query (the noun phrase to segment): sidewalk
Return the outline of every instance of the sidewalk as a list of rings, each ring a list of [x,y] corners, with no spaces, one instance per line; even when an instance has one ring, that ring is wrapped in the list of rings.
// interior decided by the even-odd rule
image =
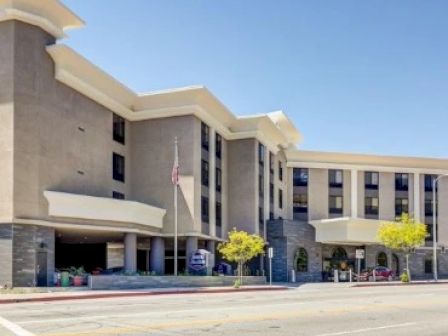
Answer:
[[[149,289],[123,290],[91,290],[87,288],[68,288],[64,289],[56,288],[49,288],[44,292],[23,293],[17,294],[13,293],[9,294],[0,294],[0,304],[6,304],[32,302],[43,302],[73,300],[81,300],[107,298],[128,297],[144,296],[167,295],[203,294],[233,293],[242,292],[269,291],[288,290],[289,288],[285,286],[273,285],[274,286],[265,285],[261,286],[246,286],[236,289],[232,287],[210,287],[188,288],[171,288]]]

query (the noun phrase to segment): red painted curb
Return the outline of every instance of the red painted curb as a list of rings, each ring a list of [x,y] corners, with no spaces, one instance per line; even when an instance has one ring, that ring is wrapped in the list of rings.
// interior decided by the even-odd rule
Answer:
[[[376,287],[393,287],[404,286],[402,287],[410,286],[429,285],[448,285],[448,283],[446,282],[432,282],[424,283],[420,282],[417,282],[413,283],[403,283],[383,284],[379,284],[375,285],[371,284],[356,284],[351,287],[353,288],[357,288]]]
[[[160,292],[141,292],[119,293],[111,293],[79,295],[69,296],[62,296],[44,297],[34,298],[0,299],[0,304],[28,303],[37,302],[50,302],[57,301],[80,300],[94,299],[127,297],[150,296],[193,294],[211,294],[226,293],[245,292],[268,291],[272,291],[287,290],[287,287],[275,287],[271,288],[267,287],[265,288],[248,288],[232,289],[202,290],[198,289],[184,290],[182,291],[176,290]]]

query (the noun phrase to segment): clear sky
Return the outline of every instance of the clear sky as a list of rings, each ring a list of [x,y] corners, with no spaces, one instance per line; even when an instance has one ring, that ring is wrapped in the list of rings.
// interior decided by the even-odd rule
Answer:
[[[399,155],[448,157],[448,1],[444,0],[268,0],[62,0],[65,4],[87,22],[87,28],[69,32],[70,38],[64,42],[135,91],[141,92],[199,84],[205,85],[235,114],[243,116],[283,109],[305,136],[301,149]]]

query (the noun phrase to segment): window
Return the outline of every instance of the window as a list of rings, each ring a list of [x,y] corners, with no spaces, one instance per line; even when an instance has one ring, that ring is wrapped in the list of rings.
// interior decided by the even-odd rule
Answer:
[[[275,184],[271,183],[270,182],[269,191],[270,202],[273,203],[274,199],[274,185]]]
[[[409,177],[407,173],[396,173],[395,176],[395,186],[396,190],[403,191],[408,191]]]
[[[115,114],[113,114],[113,140],[118,142],[122,144],[125,144],[125,120],[121,117]]]
[[[216,134],[215,144],[216,156],[217,158],[221,158],[222,152],[222,137],[218,134]]]
[[[220,202],[216,202],[216,209],[215,207],[216,215],[216,226],[220,227],[222,224],[222,217],[221,204]]]
[[[426,192],[432,192],[433,190],[433,183],[436,177],[437,176],[431,175],[425,175],[424,179],[425,189]]]
[[[379,213],[379,199],[376,197],[366,197],[365,200],[365,214],[368,215],[378,215]]]
[[[263,144],[259,143],[258,149],[259,163],[260,165],[264,165],[265,155],[265,148]]]
[[[216,168],[216,191],[221,192],[222,188],[222,172],[220,168]]]
[[[347,259],[347,253],[345,249],[341,247],[338,247],[333,250],[332,257],[333,259],[342,260]]]
[[[206,197],[202,196],[201,199],[201,214],[202,222],[208,223],[209,221],[209,199]]]
[[[379,182],[379,173],[377,172],[365,172],[365,188],[367,189],[374,190],[378,190]]]
[[[283,181],[283,164],[280,160],[278,163],[279,175],[279,180],[282,181]]]
[[[329,170],[329,186],[333,188],[342,188],[343,184],[343,171],[341,170]]]
[[[307,251],[303,248],[299,248],[296,253],[295,256],[295,263],[294,261],[296,271],[299,272],[308,272],[308,255]]]
[[[269,219],[272,220],[274,219],[274,214],[275,213],[271,212],[269,214]]]
[[[298,195],[294,195],[293,198],[293,209],[294,213],[307,213],[308,211],[308,198],[306,194],[300,194]]]
[[[125,158],[119,154],[113,153],[113,179],[118,181],[125,182]]]
[[[400,216],[403,214],[408,214],[409,212],[409,200],[406,198],[396,198],[395,211],[396,216]]]
[[[329,199],[329,210],[330,214],[342,214],[343,212],[343,197],[341,196],[330,196]]]
[[[124,194],[119,192],[113,191],[112,196],[115,199],[123,200],[125,199],[125,195]]]
[[[259,196],[264,196],[264,177],[263,175],[259,175]]]
[[[270,163],[269,161],[270,169],[270,173],[274,173],[274,155],[271,153],[269,153],[269,157]]]
[[[387,267],[388,265],[387,257],[386,253],[383,252],[379,252],[377,256],[377,266]]]
[[[293,171],[293,185],[296,186],[307,186],[308,184],[308,169],[304,168],[294,168]]]
[[[426,225],[427,232],[427,236],[425,237],[425,241],[432,241],[433,239],[433,226],[432,224],[430,225]]]
[[[433,216],[433,203],[432,199],[425,199],[425,215],[426,217],[430,217]]]
[[[282,209],[283,207],[283,193],[281,189],[279,189],[279,208]]]
[[[202,148],[203,148],[208,151],[209,147],[209,128],[206,124],[202,122],[201,125],[201,140]]]
[[[209,185],[209,165],[207,161],[203,160],[201,162],[201,179],[202,185],[208,187]]]

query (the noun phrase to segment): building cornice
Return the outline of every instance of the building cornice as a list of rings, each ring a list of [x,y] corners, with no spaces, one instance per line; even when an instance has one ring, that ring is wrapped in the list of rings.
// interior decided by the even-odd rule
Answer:
[[[388,156],[343,153],[325,152],[305,151],[293,149],[285,151],[287,159],[287,166],[293,168],[335,169],[368,171],[414,173],[429,174],[448,174],[448,160],[444,159],[410,157]]]
[[[254,137],[275,153],[281,148],[285,149],[296,144],[301,141],[302,137],[300,133],[282,111],[247,117],[237,117],[226,107],[204,86],[193,86],[184,88],[158,91],[144,94],[136,94],[117,80],[97,67],[65,45],[54,45],[46,47],[55,64],[55,75],[56,79],[109,109],[115,113],[130,121],[137,121],[188,115],[194,115],[208,124],[227,140],[245,139]]]
[[[56,38],[60,39],[66,37],[65,30],[84,27],[84,22],[66,7],[56,0],[0,0],[0,22],[4,21],[15,20],[21,21],[41,28]]]

